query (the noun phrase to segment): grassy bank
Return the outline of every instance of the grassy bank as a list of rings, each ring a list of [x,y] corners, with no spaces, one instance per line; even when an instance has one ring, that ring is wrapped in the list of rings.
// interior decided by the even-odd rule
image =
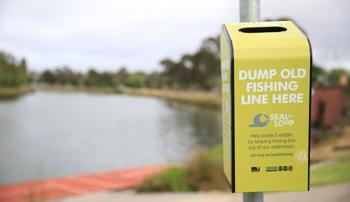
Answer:
[[[311,176],[310,183],[311,181],[311,186],[317,186],[330,184],[334,184],[346,182],[350,182],[350,159],[341,159],[333,162],[331,162],[311,171]]]
[[[27,85],[23,86],[15,87],[0,87],[0,99],[12,99],[30,92],[33,92],[34,90],[31,86]]]
[[[204,191],[209,190],[227,190],[227,186],[222,171],[222,147],[218,145],[207,151],[200,151],[194,154],[184,166],[170,166],[158,175],[146,179],[142,185],[136,190],[140,192],[150,192],[171,191],[175,192],[196,191],[200,190]],[[327,163],[321,164],[313,169],[311,169],[310,180],[311,186],[329,185],[346,182],[350,182],[350,158],[344,158],[342,159],[334,160]]]
[[[208,92],[192,91],[179,91],[154,89],[140,88],[124,88],[120,90],[122,93],[132,95],[148,96],[155,97],[177,101],[187,103],[200,105],[208,107],[216,108],[220,108],[221,104],[220,94]]]
[[[192,91],[178,91],[163,89],[136,88],[118,88],[96,87],[87,87],[67,85],[44,85],[40,84],[35,86],[36,89],[41,90],[55,91],[74,92],[78,91],[78,92],[101,93],[120,93],[129,95],[157,97],[158,98],[172,100],[180,102],[199,105],[207,107],[216,108],[221,108],[221,98],[219,94],[210,92]]]
[[[120,90],[117,88],[98,87],[84,87],[80,86],[64,85],[44,85],[40,84],[35,86],[35,89],[39,90],[50,91],[72,92],[81,92],[96,93],[107,94],[116,93],[120,93]]]

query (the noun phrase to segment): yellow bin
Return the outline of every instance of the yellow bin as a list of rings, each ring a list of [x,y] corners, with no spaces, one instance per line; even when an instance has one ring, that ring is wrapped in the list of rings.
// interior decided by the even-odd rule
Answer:
[[[223,150],[224,172],[232,192],[258,192],[281,191],[309,191],[310,137],[310,113],[311,49],[308,38],[292,21],[279,21],[277,22],[237,23],[229,23],[224,25],[220,36],[221,52],[222,96],[223,138]]]

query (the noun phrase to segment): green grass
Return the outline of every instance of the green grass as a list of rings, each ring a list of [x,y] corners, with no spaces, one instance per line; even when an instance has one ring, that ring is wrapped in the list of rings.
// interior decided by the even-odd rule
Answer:
[[[154,192],[167,191],[174,192],[195,191],[202,190],[200,191],[215,190],[228,190],[223,174],[222,165],[222,145],[218,145],[208,150],[201,150],[194,153],[186,164],[181,167],[169,167],[159,174],[147,179],[137,190],[140,192]],[[318,168],[311,170],[310,179],[311,186],[330,185],[345,182],[350,182],[350,158],[347,159],[337,160]]]
[[[143,184],[139,187],[137,189],[138,192],[158,192],[165,191],[184,192],[193,190],[193,189],[188,181],[188,173],[186,169],[178,167],[169,167],[158,175],[149,178],[145,180]]]
[[[345,160],[343,159],[344,160],[339,160],[331,164],[328,164],[316,169],[311,171],[310,182],[311,182],[311,186],[316,186],[334,184],[346,182],[350,182],[350,159]]]
[[[165,191],[180,192],[193,191],[204,190],[202,191],[211,190],[223,190],[227,189],[224,177],[222,171],[222,149],[221,145],[218,145],[209,150],[200,150],[193,154],[185,166],[181,167],[170,167],[166,169],[159,174],[151,177],[145,180],[143,184],[139,187],[137,189],[138,192],[156,192]]]

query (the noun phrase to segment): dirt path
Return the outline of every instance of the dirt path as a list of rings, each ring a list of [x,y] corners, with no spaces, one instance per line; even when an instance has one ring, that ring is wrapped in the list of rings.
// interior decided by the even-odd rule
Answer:
[[[131,191],[126,191],[122,192],[102,192],[78,197],[66,198],[60,202],[122,202],[131,202],[242,202],[242,194],[233,194],[216,192],[202,193],[172,193],[150,194],[138,194]],[[297,192],[275,193],[269,193],[265,194],[265,202],[304,202],[350,202],[350,183],[347,183],[343,184],[313,188],[312,188],[310,192]]]

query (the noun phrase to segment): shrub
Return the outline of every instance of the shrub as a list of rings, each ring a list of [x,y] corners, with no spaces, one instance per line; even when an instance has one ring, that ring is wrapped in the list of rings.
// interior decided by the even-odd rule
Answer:
[[[151,192],[170,191],[181,192],[188,191],[192,191],[193,189],[188,181],[188,174],[186,170],[186,169],[179,167],[169,167],[159,174],[160,175],[153,176],[145,180],[141,186],[137,188],[138,193],[139,192]]]
[[[195,153],[189,160],[186,166],[186,170],[188,170],[188,180],[191,186],[195,187],[197,191],[198,190],[224,190],[226,187],[222,164],[222,146],[218,145],[209,150],[205,151],[206,150],[200,150]]]
[[[137,88],[144,87],[145,83],[145,81],[144,74],[140,73],[133,73],[135,74],[131,74],[128,78],[126,84],[129,87]]]
[[[227,186],[226,187],[224,176],[222,170],[222,145],[218,145],[209,150],[200,150],[194,153],[188,161],[184,167],[170,167],[166,169],[159,174],[151,177],[145,180],[143,184],[136,191],[143,192],[154,192],[167,191],[182,192],[187,191],[210,190],[224,190]]]

